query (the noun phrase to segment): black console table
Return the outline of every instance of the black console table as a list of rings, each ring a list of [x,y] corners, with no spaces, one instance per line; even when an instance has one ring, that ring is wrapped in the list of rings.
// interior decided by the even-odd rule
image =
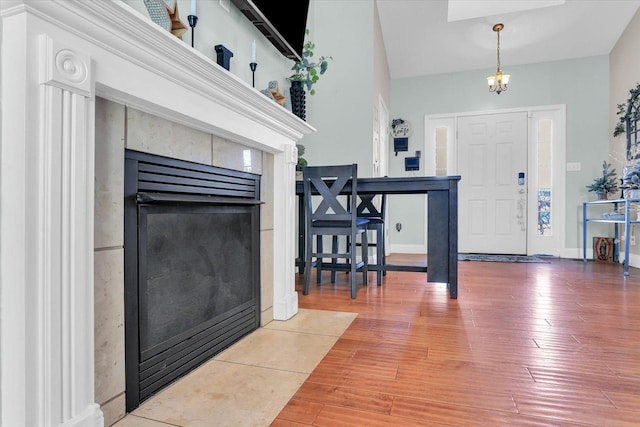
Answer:
[[[458,224],[458,193],[457,186],[461,176],[445,176],[441,177],[396,177],[358,178],[358,194],[428,194],[427,220],[428,240],[427,244],[428,266],[411,266],[386,264],[382,266],[369,264],[369,270],[410,271],[428,272],[428,282],[447,282],[450,298],[457,298]],[[304,226],[304,194],[302,181],[296,181],[296,193],[299,205],[298,242],[299,253],[295,265],[299,267],[302,272],[304,268],[304,249],[305,245]],[[344,191],[350,191],[350,187],[346,186]]]

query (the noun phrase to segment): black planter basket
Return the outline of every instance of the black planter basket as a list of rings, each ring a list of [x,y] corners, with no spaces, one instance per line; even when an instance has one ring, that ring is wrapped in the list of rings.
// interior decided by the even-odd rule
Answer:
[[[292,111],[293,114],[306,121],[306,94],[303,86],[303,82],[297,81],[292,81],[291,84],[290,92]]]

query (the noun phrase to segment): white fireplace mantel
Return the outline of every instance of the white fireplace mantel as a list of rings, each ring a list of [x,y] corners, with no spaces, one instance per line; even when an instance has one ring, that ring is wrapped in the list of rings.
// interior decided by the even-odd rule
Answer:
[[[273,256],[274,318],[284,320],[297,313],[297,295],[294,288],[295,212],[294,182],[296,155],[295,142],[314,129],[221,67],[119,1],[49,0],[4,1],[0,7],[2,23],[1,79],[0,260],[1,300],[0,304],[1,388],[0,424],[4,426],[103,426],[102,412],[94,401],[93,330],[93,231],[95,96],[102,97],[273,154],[274,234]]]

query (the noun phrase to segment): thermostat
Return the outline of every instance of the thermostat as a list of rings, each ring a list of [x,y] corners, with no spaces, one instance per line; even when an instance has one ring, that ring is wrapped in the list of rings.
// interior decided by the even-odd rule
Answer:
[[[419,170],[419,157],[406,157],[405,160],[405,171],[415,171]]]

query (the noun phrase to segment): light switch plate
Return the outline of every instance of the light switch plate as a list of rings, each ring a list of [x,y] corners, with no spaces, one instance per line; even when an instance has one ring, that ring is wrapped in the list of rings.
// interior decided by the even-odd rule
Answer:
[[[580,171],[581,169],[581,163],[579,162],[567,162],[566,167],[566,171]]]

